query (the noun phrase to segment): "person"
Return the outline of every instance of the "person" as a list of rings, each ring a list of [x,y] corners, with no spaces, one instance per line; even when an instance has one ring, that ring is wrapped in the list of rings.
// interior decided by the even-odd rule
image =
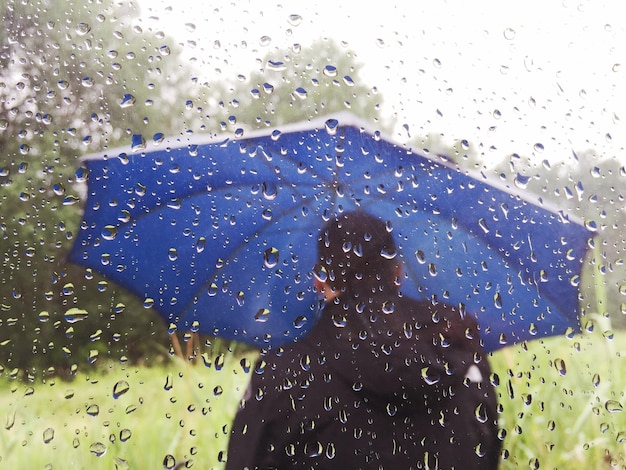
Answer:
[[[498,436],[496,394],[490,379],[490,366],[480,344],[478,327],[474,319],[441,302],[413,300],[402,295],[400,285],[402,274],[392,233],[384,222],[361,210],[342,214],[326,224],[321,230],[318,242],[319,264],[315,271],[315,288],[324,297],[325,305],[313,330],[300,341],[278,348],[263,351],[254,369],[250,384],[233,423],[227,456],[226,469],[356,468],[423,469],[496,469],[500,458],[501,441]]]

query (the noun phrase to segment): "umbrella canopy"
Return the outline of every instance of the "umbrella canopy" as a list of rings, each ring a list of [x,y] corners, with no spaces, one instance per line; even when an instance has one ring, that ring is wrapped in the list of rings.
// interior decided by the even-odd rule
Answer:
[[[82,226],[69,257],[71,261],[89,267],[144,298],[166,320],[180,329],[203,332],[269,348],[293,340],[311,330],[321,304],[312,287],[318,232],[325,221],[343,211],[360,208],[388,222],[395,235],[404,270],[402,290],[405,295],[450,303],[478,319],[486,350],[493,350],[513,342],[578,330],[578,282],[590,234],[579,221],[488,178],[458,171],[443,160],[420,155],[388,140],[348,114],[235,138],[170,142],[137,152],[120,149],[84,159],[88,172],[88,194]]]

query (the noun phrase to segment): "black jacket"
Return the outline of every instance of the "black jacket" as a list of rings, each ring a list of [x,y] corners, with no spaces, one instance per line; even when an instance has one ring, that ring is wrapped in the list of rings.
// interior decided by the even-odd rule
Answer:
[[[234,422],[228,452],[227,469],[256,468],[331,468],[335,469],[376,468],[400,469],[423,468],[495,469],[498,464],[501,443],[497,436],[497,407],[495,393],[490,381],[491,370],[479,344],[477,328],[474,320],[441,303],[419,302],[399,296],[381,294],[339,298],[327,305],[312,332],[299,342],[263,353],[257,363],[245,398]]]

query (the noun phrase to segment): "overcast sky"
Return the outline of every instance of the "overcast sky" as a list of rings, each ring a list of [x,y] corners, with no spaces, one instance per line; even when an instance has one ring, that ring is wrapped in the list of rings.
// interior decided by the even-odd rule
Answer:
[[[347,44],[364,66],[360,79],[368,85],[377,87],[384,98],[384,113],[396,117],[400,127],[393,137],[401,142],[407,139],[406,125],[410,134],[443,133],[445,140],[467,139],[489,158],[499,159],[508,154],[535,155],[542,159],[567,159],[571,152],[594,148],[604,155],[624,157],[626,130],[626,33],[619,1],[557,1],[535,0],[520,2],[450,0],[446,2],[416,2],[385,0],[377,9],[362,1],[315,0],[306,2],[237,1],[232,3],[201,0],[170,1],[142,0],[141,27],[164,31],[183,45],[186,55],[200,67],[205,80],[225,79],[232,80],[262,66],[258,60],[270,52],[291,47],[295,42],[305,47],[317,38],[328,37]]]

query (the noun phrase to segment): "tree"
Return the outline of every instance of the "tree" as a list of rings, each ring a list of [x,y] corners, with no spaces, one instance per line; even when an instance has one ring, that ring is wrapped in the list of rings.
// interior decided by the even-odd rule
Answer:
[[[381,97],[375,88],[371,88],[359,82],[359,72],[361,68],[353,52],[328,39],[315,41],[309,48],[295,45],[289,50],[270,53],[265,56],[260,69],[252,72],[245,81],[236,80],[226,83],[220,81],[205,83],[196,91],[198,100],[208,105],[208,113],[202,122],[205,129],[214,132],[230,130],[242,132],[255,129],[280,126],[287,123],[303,121],[346,110],[370,122],[380,122],[380,112]]]
[[[166,39],[145,33],[132,24],[137,12],[130,6],[74,1],[65,2],[64,9],[53,8],[52,1],[18,2],[1,0],[3,26],[0,35],[0,157],[0,251],[3,255],[0,277],[0,319],[3,336],[0,340],[0,363],[12,368],[57,367],[68,369],[80,362],[93,361],[98,351],[116,357],[127,355],[127,343],[135,341],[134,334],[151,340],[150,325],[156,319],[141,308],[122,308],[137,302],[102,279],[68,263],[64,259],[80,223],[80,192],[84,190],[86,175],[77,158],[84,153],[128,143],[133,134],[173,133],[179,128],[183,113],[164,113],[162,109],[177,105],[183,78],[192,73],[180,67],[180,52]]]

